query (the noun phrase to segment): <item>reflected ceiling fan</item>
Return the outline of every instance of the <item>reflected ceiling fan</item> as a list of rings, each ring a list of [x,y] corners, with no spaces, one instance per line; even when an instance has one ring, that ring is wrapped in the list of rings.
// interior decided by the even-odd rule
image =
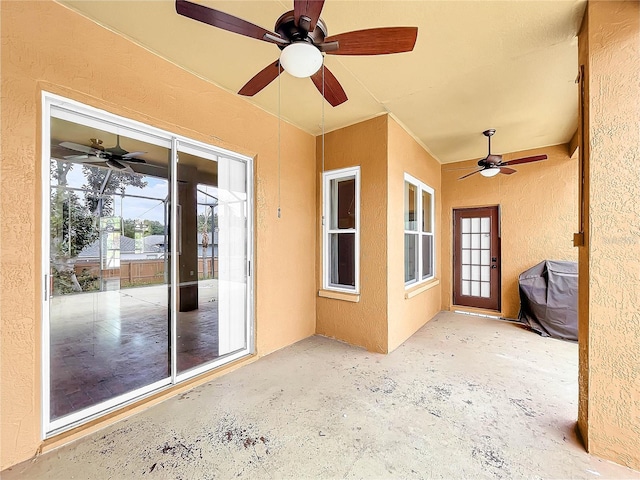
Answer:
[[[507,166],[514,165],[535,162],[548,159],[547,155],[540,155],[525,157],[504,162],[502,160],[502,155],[495,155],[491,153],[491,137],[495,134],[496,130],[494,129],[490,129],[483,132],[483,133],[488,139],[488,155],[477,162],[480,169],[460,177],[459,180],[466,178],[477,173],[482,173],[480,174],[486,177],[492,177],[500,173],[510,175],[517,171]]]
[[[64,156],[65,160],[86,163],[92,163],[103,162],[110,168],[117,171],[125,171],[129,173],[133,173],[133,169],[127,163],[147,163],[142,159],[137,157],[147,152],[129,152],[123,149],[120,145],[120,138],[118,134],[116,137],[117,141],[115,146],[110,148],[104,148],[102,139],[90,138],[91,146],[87,146],[72,142],[60,142],[60,146],[68,149],[77,151],[83,153],[80,155]]]
[[[335,55],[377,55],[407,52],[413,50],[417,37],[417,27],[383,27],[349,32],[327,37],[327,28],[320,16],[325,0],[294,0],[294,10],[284,13],[275,23],[274,31],[270,31],[239,18],[211,8],[185,0],[176,0],[176,10],[178,14],[228,31],[274,44],[282,51],[280,58],[266,67],[245,84],[238,93],[245,96],[253,96],[277,78],[282,68],[292,75],[301,78],[310,76],[315,86],[328,102],[334,107],[347,101],[347,96],[336,77],[325,67],[321,69],[323,62],[323,53]]]

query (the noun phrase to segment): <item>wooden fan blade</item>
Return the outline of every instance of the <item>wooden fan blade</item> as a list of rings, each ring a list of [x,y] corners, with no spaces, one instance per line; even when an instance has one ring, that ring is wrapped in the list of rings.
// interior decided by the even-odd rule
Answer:
[[[148,152],[137,151],[135,152],[130,152],[123,155],[122,154],[122,159],[129,161],[133,161],[144,162],[144,160],[136,158],[138,157]]]
[[[106,159],[104,158],[97,157],[92,155],[88,155],[86,159],[80,159],[78,160],[82,163],[100,163],[105,162]]]
[[[133,157],[124,156],[116,160],[123,162],[133,163],[140,164],[147,163],[144,159]]]
[[[502,159],[502,155],[496,155],[493,154],[489,155],[484,159],[486,163],[488,163],[494,165],[501,163]]]
[[[185,0],[176,0],[176,12],[181,15],[221,29],[249,37],[272,43],[288,44],[290,42],[276,33],[267,30],[263,28],[239,18],[226,13]]]
[[[294,0],[294,11],[295,25],[303,29],[307,32],[312,32],[315,30],[317,22],[319,18],[324,4],[324,0]]]
[[[484,169],[480,169],[465,175],[459,178],[459,180],[466,178],[477,173],[478,173]]]
[[[311,76],[312,81],[320,93],[323,94],[323,69],[324,71],[324,98],[334,107],[339,105],[347,101],[347,96],[339,82],[336,78],[326,66],[322,66],[316,73]]]
[[[125,171],[129,173],[133,173],[133,169],[129,166],[122,163],[114,159],[110,159],[105,162],[108,167],[114,170],[119,171]]]
[[[538,156],[534,156],[526,157],[518,159],[510,160],[501,164],[501,166],[506,165],[514,165],[528,163],[545,160],[548,158],[547,155],[536,155]]]
[[[319,45],[319,48],[328,54],[339,55],[374,55],[391,54],[411,51],[414,48],[418,31],[417,27],[383,27],[370,29],[348,32],[325,38],[324,43]],[[323,50],[322,46],[326,44],[331,44],[336,41],[338,45],[337,49],[328,48]]]
[[[65,161],[76,161],[85,160],[89,158],[89,156],[85,154],[86,155],[78,155],[64,156],[63,159]]]
[[[64,159],[66,161],[86,163],[103,162],[105,160],[91,155],[85,154],[87,155],[83,155],[65,156]]]
[[[60,146],[69,149],[77,151],[88,154],[95,154],[100,152],[100,151],[90,147],[72,142],[62,142],[58,145]]]
[[[240,89],[239,94],[245,96],[253,96],[264,88],[275,79],[278,77],[280,69],[279,64],[279,60],[276,60],[275,62],[267,66],[252,78]]]
[[[507,167],[501,166],[498,168],[500,169],[500,173],[510,175],[517,172],[515,170]]]

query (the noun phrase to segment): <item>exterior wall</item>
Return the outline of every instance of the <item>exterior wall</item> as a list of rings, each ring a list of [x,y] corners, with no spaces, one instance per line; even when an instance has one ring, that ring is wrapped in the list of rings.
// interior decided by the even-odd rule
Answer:
[[[573,248],[572,235],[576,228],[578,215],[578,192],[577,162],[569,157],[567,145],[559,145],[504,155],[504,160],[545,153],[549,159],[540,162],[515,166],[517,173],[486,178],[478,174],[463,180],[457,179],[472,170],[460,170],[461,166],[477,167],[477,160],[442,165],[443,216],[442,229],[443,270],[442,279],[442,309],[452,309],[453,209],[457,208],[501,205],[501,228],[502,284],[501,315],[510,318],[517,318],[519,307],[518,276],[525,270],[545,259],[577,261],[577,251]]]
[[[2,425],[0,470],[32,456],[41,445],[40,419],[41,311],[41,144],[40,98],[42,89],[151,125],[255,157],[256,323],[257,355],[264,355],[315,333],[315,252],[307,247],[315,242],[315,138],[287,124],[282,123],[282,218],[277,220],[278,130],[277,119],[243,100],[196,77],[52,1],[37,2],[2,2],[2,71],[0,212],[1,373],[0,420]]]
[[[360,241],[360,288],[359,303],[334,298],[317,298],[317,333],[363,347],[370,351],[384,353],[388,352],[387,325],[387,260],[387,116],[380,116],[364,122],[325,134],[325,171],[354,166],[361,166]],[[317,143],[317,240],[317,289],[322,290],[322,138],[318,136]]]
[[[388,271],[388,350],[392,351],[419,329],[441,310],[441,287],[439,281],[442,275],[443,261],[441,243],[439,239],[442,234],[441,221],[442,194],[440,164],[432,157],[391,117],[388,123],[388,204],[387,223],[388,255],[387,259]],[[434,189],[435,210],[434,231],[435,251],[435,279],[427,283],[431,288],[421,292],[410,298],[405,298],[406,291],[404,285],[404,176],[405,172],[422,181]],[[407,290],[413,291],[423,285]]]
[[[578,248],[579,257],[578,296],[578,332],[579,354],[579,403],[577,425],[585,447],[589,451],[588,421],[589,365],[589,285],[590,281],[589,262],[589,250],[583,246]],[[590,97],[589,84],[586,80],[589,76],[589,48],[588,29],[589,8],[586,8],[578,38],[579,64],[585,78],[581,80],[580,105],[579,131],[580,135],[579,150],[579,176],[582,180],[579,184],[579,210],[580,216],[578,224],[579,233],[582,233],[584,245],[588,245],[589,237],[589,219],[588,215],[589,203],[589,196],[585,194],[589,189],[589,179],[588,170],[590,149],[588,140],[589,136],[585,119],[589,117],[589,102],[585,100]]]
[[[640,74],[640,4],[636,1],[589,1],[579,40],[580,63],[585,65],[586,102],[583,141],[586,206],[585,244],[580,249],[580,273],[581,277],[579,310],[580,342],[580,372],[579,427],[589,452],[640,470],[640,201],[640,90],[637,85]]]

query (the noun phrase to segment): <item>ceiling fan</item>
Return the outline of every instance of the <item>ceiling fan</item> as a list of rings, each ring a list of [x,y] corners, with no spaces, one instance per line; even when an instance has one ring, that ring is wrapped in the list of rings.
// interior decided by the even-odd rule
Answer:
[[[327,37],[327,28],[320,16],[325,0],[294,0],[294,9],[283,14],[275,23],[274,31],[270,31],[224,12],[185,0],[176,0],[176,10],[178,14],[228,31],[274,44],[282,51],[280,58],[266,67],[246,83],[238,93],[245,96],[253,96],[277,78],[282,68],[289,73],[302,78],[310,76],[315,86],[329,103],[334,107],[347,101],[346,93],[334,75],[325,66],[322,70],[323,53],[335,55],[377,55],[407,52],[413,50],[417,37],[417,27],[383,27],[349,32]]]
[[[125,171],[129,173],[133,173],[133,169],[127,163],[146,163],[144,159],[136,158],[147,152],[129,152],[123,149],[120,145],[120,138],[118,134],[116,137],[117,141],[115,147],[106,148],[102,145],[103,141],[99,139],[91,138],[91,146],[87,146],[72,142],[62,142],[58,145],[65,148],[83,153],[83,155],[64,156],[65,160],[72,161],[79,161],[83,163],[90,163],[103,162],[110,168],[117,171]]]
[[[491,177],[496,175],[499,173],[510,175],[517,171],[507,166],[511,165],[522,164],[540,161],[548,159],[547,155],[540,155],[525,157],[504,162],[502,160],[502,155],[495,155],[491,153],[491,137],[495,134],[496,130],[494,129],[490,129],[483,132],[483,133],[488,139],[488,155],[477,162],[480,169],[460,177],[459,180],[466,178],[477,173],[481,173],[484,177]]]

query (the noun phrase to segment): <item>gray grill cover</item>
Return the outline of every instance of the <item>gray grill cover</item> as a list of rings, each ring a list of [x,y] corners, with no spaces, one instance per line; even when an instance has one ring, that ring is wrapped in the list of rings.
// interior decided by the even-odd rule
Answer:
[[[546,260],[522,273],[519,277],[520,308],[519,321],[527,325],[532,329],[543,336],[550,336],[554,338],[577,341],[577,311],[578,275],[576,262]]]

